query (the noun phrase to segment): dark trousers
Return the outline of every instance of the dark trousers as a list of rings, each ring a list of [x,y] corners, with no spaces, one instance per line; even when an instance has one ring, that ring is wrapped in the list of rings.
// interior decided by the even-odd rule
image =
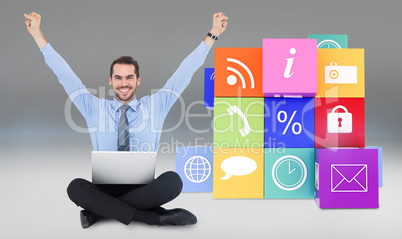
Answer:
[[[68,186],[67,191],[69,198],[77,205],[93,213],[106,218],[113,218],[127,225],[131,222],[137,209],[142,210],[148,210],[162,205],[174,199],[180,194],[183,185],[180,176],[174,172],[165,172],[152,182],[146,185],[95,185],[84,179],[78,178],[73,180]]]

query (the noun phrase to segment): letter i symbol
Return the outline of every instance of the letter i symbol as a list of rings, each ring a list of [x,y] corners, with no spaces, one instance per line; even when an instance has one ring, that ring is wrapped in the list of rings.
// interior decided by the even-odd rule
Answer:
[[[290,74],[292,66],[294,59],[295,58],[286,58],[287,63],[286,66],[284,73],[284,77],[286,78],[290,78],[293,74],[293,72],[291,73]],[[296,49],[295,48],[291,48],[290,50],[290,54],[294,55],[296,53]]]

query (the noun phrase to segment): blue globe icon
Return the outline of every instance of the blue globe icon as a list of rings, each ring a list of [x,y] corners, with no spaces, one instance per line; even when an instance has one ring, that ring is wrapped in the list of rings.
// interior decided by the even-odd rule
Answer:
[[[187,161],[184,167],[185,176],[186,176],[189,181],[196,183],[201,183],[208,179],[211,173],[211,166],[208,160],[205,158],[201,156],[194,156],[187,160]]]

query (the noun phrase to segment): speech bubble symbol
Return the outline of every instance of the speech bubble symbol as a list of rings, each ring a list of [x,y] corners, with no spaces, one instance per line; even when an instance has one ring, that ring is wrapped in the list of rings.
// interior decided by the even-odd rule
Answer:
[[[241,176],[247,175],[252,173],[256,170],[257,166],[257,164],[253,159],[243,156],[236,156],[228,158],[221,163],[221,167],[222,169],[226,174],[225,176],[221,178],[221,180],[225,180],[230,179],[232,175]]]

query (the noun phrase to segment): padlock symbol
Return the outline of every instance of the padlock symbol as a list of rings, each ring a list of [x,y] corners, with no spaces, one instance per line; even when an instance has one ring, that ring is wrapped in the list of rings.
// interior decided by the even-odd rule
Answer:
[[[351,133],[352,131],[352,114],[348,112],[347,108],[341,105],[339,105],[333,108],[331,113],[328,113],[327,120],[327,127],[328,133]],[[343,109],[345,113],[336,113],[334,112],[338,109]]]

